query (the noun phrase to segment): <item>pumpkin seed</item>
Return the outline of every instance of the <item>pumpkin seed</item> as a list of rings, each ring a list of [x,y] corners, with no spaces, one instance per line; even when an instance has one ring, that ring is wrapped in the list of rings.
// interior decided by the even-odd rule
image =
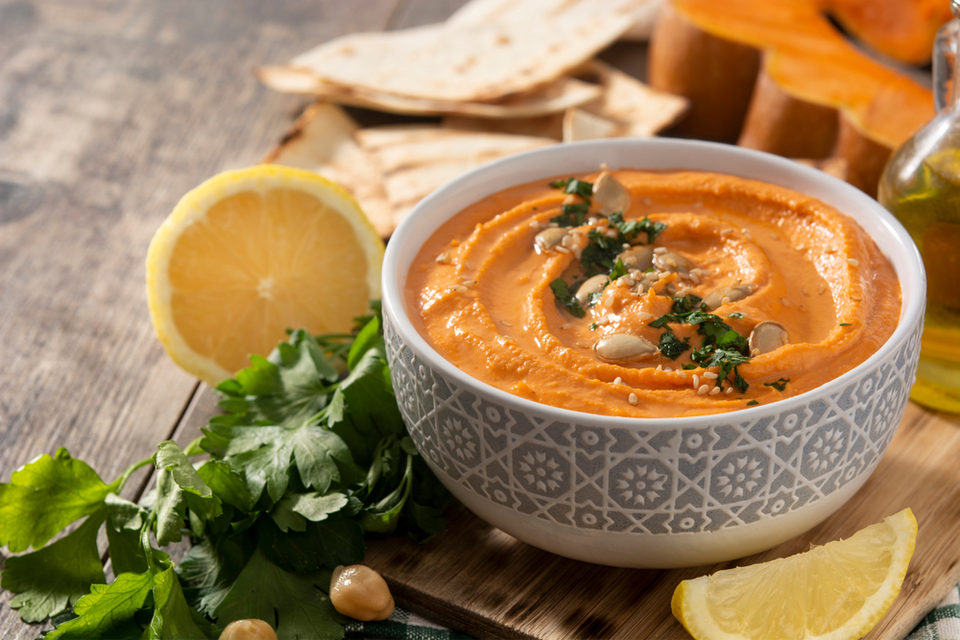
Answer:
[[[748,342],[751,357],[771,352],[783,346],[789,344],[789,335],[785,328],[779,323],[772,321],[763,321],[756,325],[749,335]]]
[[[735,302],[745,298],[756,290],[759,286],[752,284],[741,284],[730,287],[726,287],[714,290],[703,299],[709,310],[715,310],[724,304],[725,297],[728,302]]]
[[[608,276],[601,274],[592,277],[583,282],[575,294],[575,296],[581,307],[587,307],[589,302],[589,298],[592,294],[599,293],[609,281]]]
[[[560,245],[563,239],[567,234],[567,229],[559,227],[550,227],[536,234],[534,243],[537,253],[542,253]]]
[[[627,334],[611,334],[600,339],[593,345],[594,353],[603,361],[614,363],[626,363],[650,357],[658,353],[658,348],[651,342],[643,337]]]
[[[686,258],[673,252],[668,251],[660,253],[654,252],[654,256],[653,261],[658,270],[663,271],[679,273],[688,273],[694,266],[692,262]]]
[[[636,246],[624,251],[617,255],[617,259],[621,260],[628,269],[644,272],[653,265],[653,249],[648,245]]]
[[[610,174],[604,170],[593,185],[593,202],[598,206],[598,212],[604,215],[609,215],[617,212],[626,213],[631,204],[630,195],[626,187]]]

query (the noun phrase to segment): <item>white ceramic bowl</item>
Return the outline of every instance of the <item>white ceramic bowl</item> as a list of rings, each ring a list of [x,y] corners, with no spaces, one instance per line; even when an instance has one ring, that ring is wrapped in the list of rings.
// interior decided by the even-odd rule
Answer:
[[[916,372],[925,296],[925,281],[921,259],[907,233],[887,211],[864,193],[821,172],[775,156],[721,144],[665,139],[641,140],[617,139],[558,145],[520,154],[483,166],[443,186],[421,202],[400,225],[387,246],[383,274],[383,308],[388,357],[398,402],[415,444],[437,476],[463,504],[487,522],[532,545],[574,559],[614,566],[660,568],[698,565],[733,559],[770,548],[816,525],[848,501],[876,467],[901,419]],[[892,337],[863,364],[817,389],[788,399],[727,414],[654,420],[598,416],[547,406],[510,395],[470,377],[436,353],[411,325],[403,292],[408,270],[420,246],[440,225],[468,205],[509,186],[557,175],[596,171],[604,161],[612,168],[709,170],[765,181],[817,197],[855,218],[894,265],[903,292],[901,319]],[[643,504],[625,498],[624,486],[645,493]],[[545,474],[555,482],[537,482]]]

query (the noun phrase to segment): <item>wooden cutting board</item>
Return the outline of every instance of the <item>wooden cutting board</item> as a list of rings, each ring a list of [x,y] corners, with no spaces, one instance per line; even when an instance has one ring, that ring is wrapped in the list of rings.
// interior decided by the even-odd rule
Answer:
[[[851,534],[909,506],[919,522],[917,547],[899,597],[881,622],[865,637],[874,640],[903,638],[960,579],[960,420],[932,413],[910,403],[894,440],[872,477],[845,507],[814,529],[772,550],[732,562],[688,569],[662,570],[619,569],[573,561],[534,548],[490,526],[459,505],[448,513],[448,531],[422,547],[400,538],[369,542],[366,563],[382,573],[389,583],[398,603],[431,619],[477,637],[569,640],[574,638],[635,639],[686,639],[690,637],[670,613],[670,598],[679,581],[735,566],[783,557]]]

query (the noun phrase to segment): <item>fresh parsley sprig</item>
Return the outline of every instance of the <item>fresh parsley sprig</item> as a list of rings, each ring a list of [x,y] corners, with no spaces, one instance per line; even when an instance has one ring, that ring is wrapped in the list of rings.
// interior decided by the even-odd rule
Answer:
[[[406,433],[391,386],[377,313],[355,334],[316,337],[296,330],[267,357],[251,357],[252,366],[218,387],[224,414],[212,419],[203,436],[183,450],[171,440],[160,444],[154,455],[130,467],[114,483],[106,484],[89,465],[72,458],[64,449],[38,458],[13,473],[9,484],[0,484],[0,542],[12,552],[35,551],[7,559],[1,586],[17,594],[10,603],[28,623],[53,618],[56,626],[47,638],[217,638],[223,625],[240,618],[260,618],[277,623],[279,637],[340,638],[345,619],[334,611],[327,595],[331,568],[362,561],[366,535],[404,533],[420,541],[445,529],[440,513],[450,497],[423,462]],[[126,482],[137,469],[151,465],[157,469],[156,488],[138,505],[118,497]],[[115,580],[107,585],[97,545],[99,531],[105,530]],[[162,548],[187,536],[194,544],[184,559],[176,566]],[[79,520],[79,526],[50,544],[50,540]],[[198,454],[210,454],[205,462],[190,460]]]
[[[557,278],[551,282],[550,286],[556,298],[557,303],[568,311],[572,315],[578,318],[582,318],[587,314],[573,293],[571,293],[567,284],[562,278]]]

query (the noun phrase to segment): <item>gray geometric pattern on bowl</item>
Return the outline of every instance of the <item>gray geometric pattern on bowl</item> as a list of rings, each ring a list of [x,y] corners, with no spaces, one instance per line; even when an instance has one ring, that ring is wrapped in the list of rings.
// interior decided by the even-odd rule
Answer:
[[[418,450],[427,451],[436,468],[467,490],[518,512],[580,529],[656,534],[713,531],[775,517],[820,500],[876,466],[889,444],[904,410],[915,375],[922,324],[901,345],[893,359],[883,361],[846,386],[804,406],[752,420],[740,420],[738,412],[716,415],[716,424],[707,428],[642,430],[628,426],[604,428],[557,421],[542,422],[484,399],[436,374],[405,345],[385,315],[386,352],[402,414]]]

